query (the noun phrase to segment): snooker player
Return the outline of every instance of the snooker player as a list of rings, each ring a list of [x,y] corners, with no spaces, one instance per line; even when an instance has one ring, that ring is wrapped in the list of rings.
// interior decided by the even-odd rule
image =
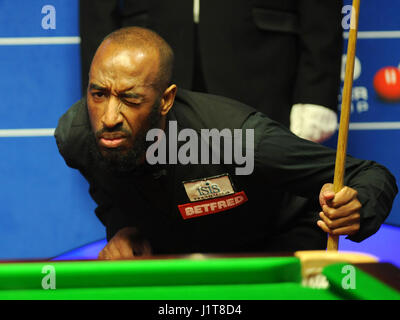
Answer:
[[[150,30],[137,27],[128,27],[116,31],[107,36],[100,45],[91,64],[87,97],[77,102],[60,118],[55,134],[58,147],[68,166],[79,170],[89,183],[89,193],[97,204],[96,215],[105,226],[108,242],[99,255],[99,259],[121,259],[150,254],[211,253],[234,253],[309,250],[326,248],[327,234],[346,235],[353,241],[359,242],[375,233],[388,215],[398,190],[394,178],[386,168],[372,161],[365,161],[348,156],[346,162],[345,188],[335,194],[332,186],[336,154],[334,150],[297,137],[281,125],[251,107],[227,98],[184,90],[170,83],[174,57],[170,46],[158,35]],[[225,143],[222,147],[216,143],[205,143],[203,134],[205,130],[212,135],[219,132]],[[238,171],[244,162],[246,170]]]

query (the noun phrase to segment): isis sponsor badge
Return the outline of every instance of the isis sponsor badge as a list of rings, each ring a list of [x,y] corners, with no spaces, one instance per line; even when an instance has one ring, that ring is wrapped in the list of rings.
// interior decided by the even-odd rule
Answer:
[[[223,211],[225,211],[238,206],[242,204],[248,200],[244,191],[239,192],[235,192],[232,182],[228,174],[221,175],[210,177],[187,181],[183,182],[184,187],[188,197],[191,202],[189,203],[178,205],[178,208],[184,220],[185,219],[192,218],[217,213]]]

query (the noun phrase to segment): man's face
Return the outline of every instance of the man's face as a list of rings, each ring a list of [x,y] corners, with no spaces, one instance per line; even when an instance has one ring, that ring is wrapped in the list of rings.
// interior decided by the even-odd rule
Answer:
[[[126,49],[117,44],[106,40],[97,52],[93,60],[90,72],[87,98],[88,112],[97,147],[102,159],[115,169],[128,170],[133,168],[143,160],[146,144],[145,137],[148,130],[158,125],[160,118],[159,108],[160,104],[160,94],[154,86],[157,78],[158,64],[158,53],[139,49]]]

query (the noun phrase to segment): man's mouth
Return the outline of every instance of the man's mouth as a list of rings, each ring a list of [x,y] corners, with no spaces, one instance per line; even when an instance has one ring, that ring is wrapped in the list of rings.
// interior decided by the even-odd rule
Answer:
[[[115,148],[120,146],[126,140],[126,136],[122,134],[118,133],[104,133],[104,134],[100,136],[99,141],[100,146],[108,148]]]

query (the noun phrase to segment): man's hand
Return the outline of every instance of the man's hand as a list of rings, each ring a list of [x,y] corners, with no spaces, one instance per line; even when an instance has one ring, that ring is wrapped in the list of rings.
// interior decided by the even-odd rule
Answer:
[[[114,236],[102,250],[98,255],[98,259],[105,260],[134,259],[136,256],[151,255],[151,250],[150,246],[146,241],[140,240],[135,241],[135,236],[137,232],[135,228],[130,227],[126,227],[118,231]]]
[[[292,106],[290,117],[290,130],[299,137],[315,142],[320,143],[328,139],[335,133],[337,126],[337,114],[330,109],[323,106],[308,104],[296,104]]]
[[[346,186],[335,194],[333,184],[325,184],[321,189],[319,198],[322,211],[319,215],[321,219],[317,223],[322,230],[333,235],[352,235],[359,231],[360,227],[360,211],[362,206],[357,197],[357,191],[351,188]]]

